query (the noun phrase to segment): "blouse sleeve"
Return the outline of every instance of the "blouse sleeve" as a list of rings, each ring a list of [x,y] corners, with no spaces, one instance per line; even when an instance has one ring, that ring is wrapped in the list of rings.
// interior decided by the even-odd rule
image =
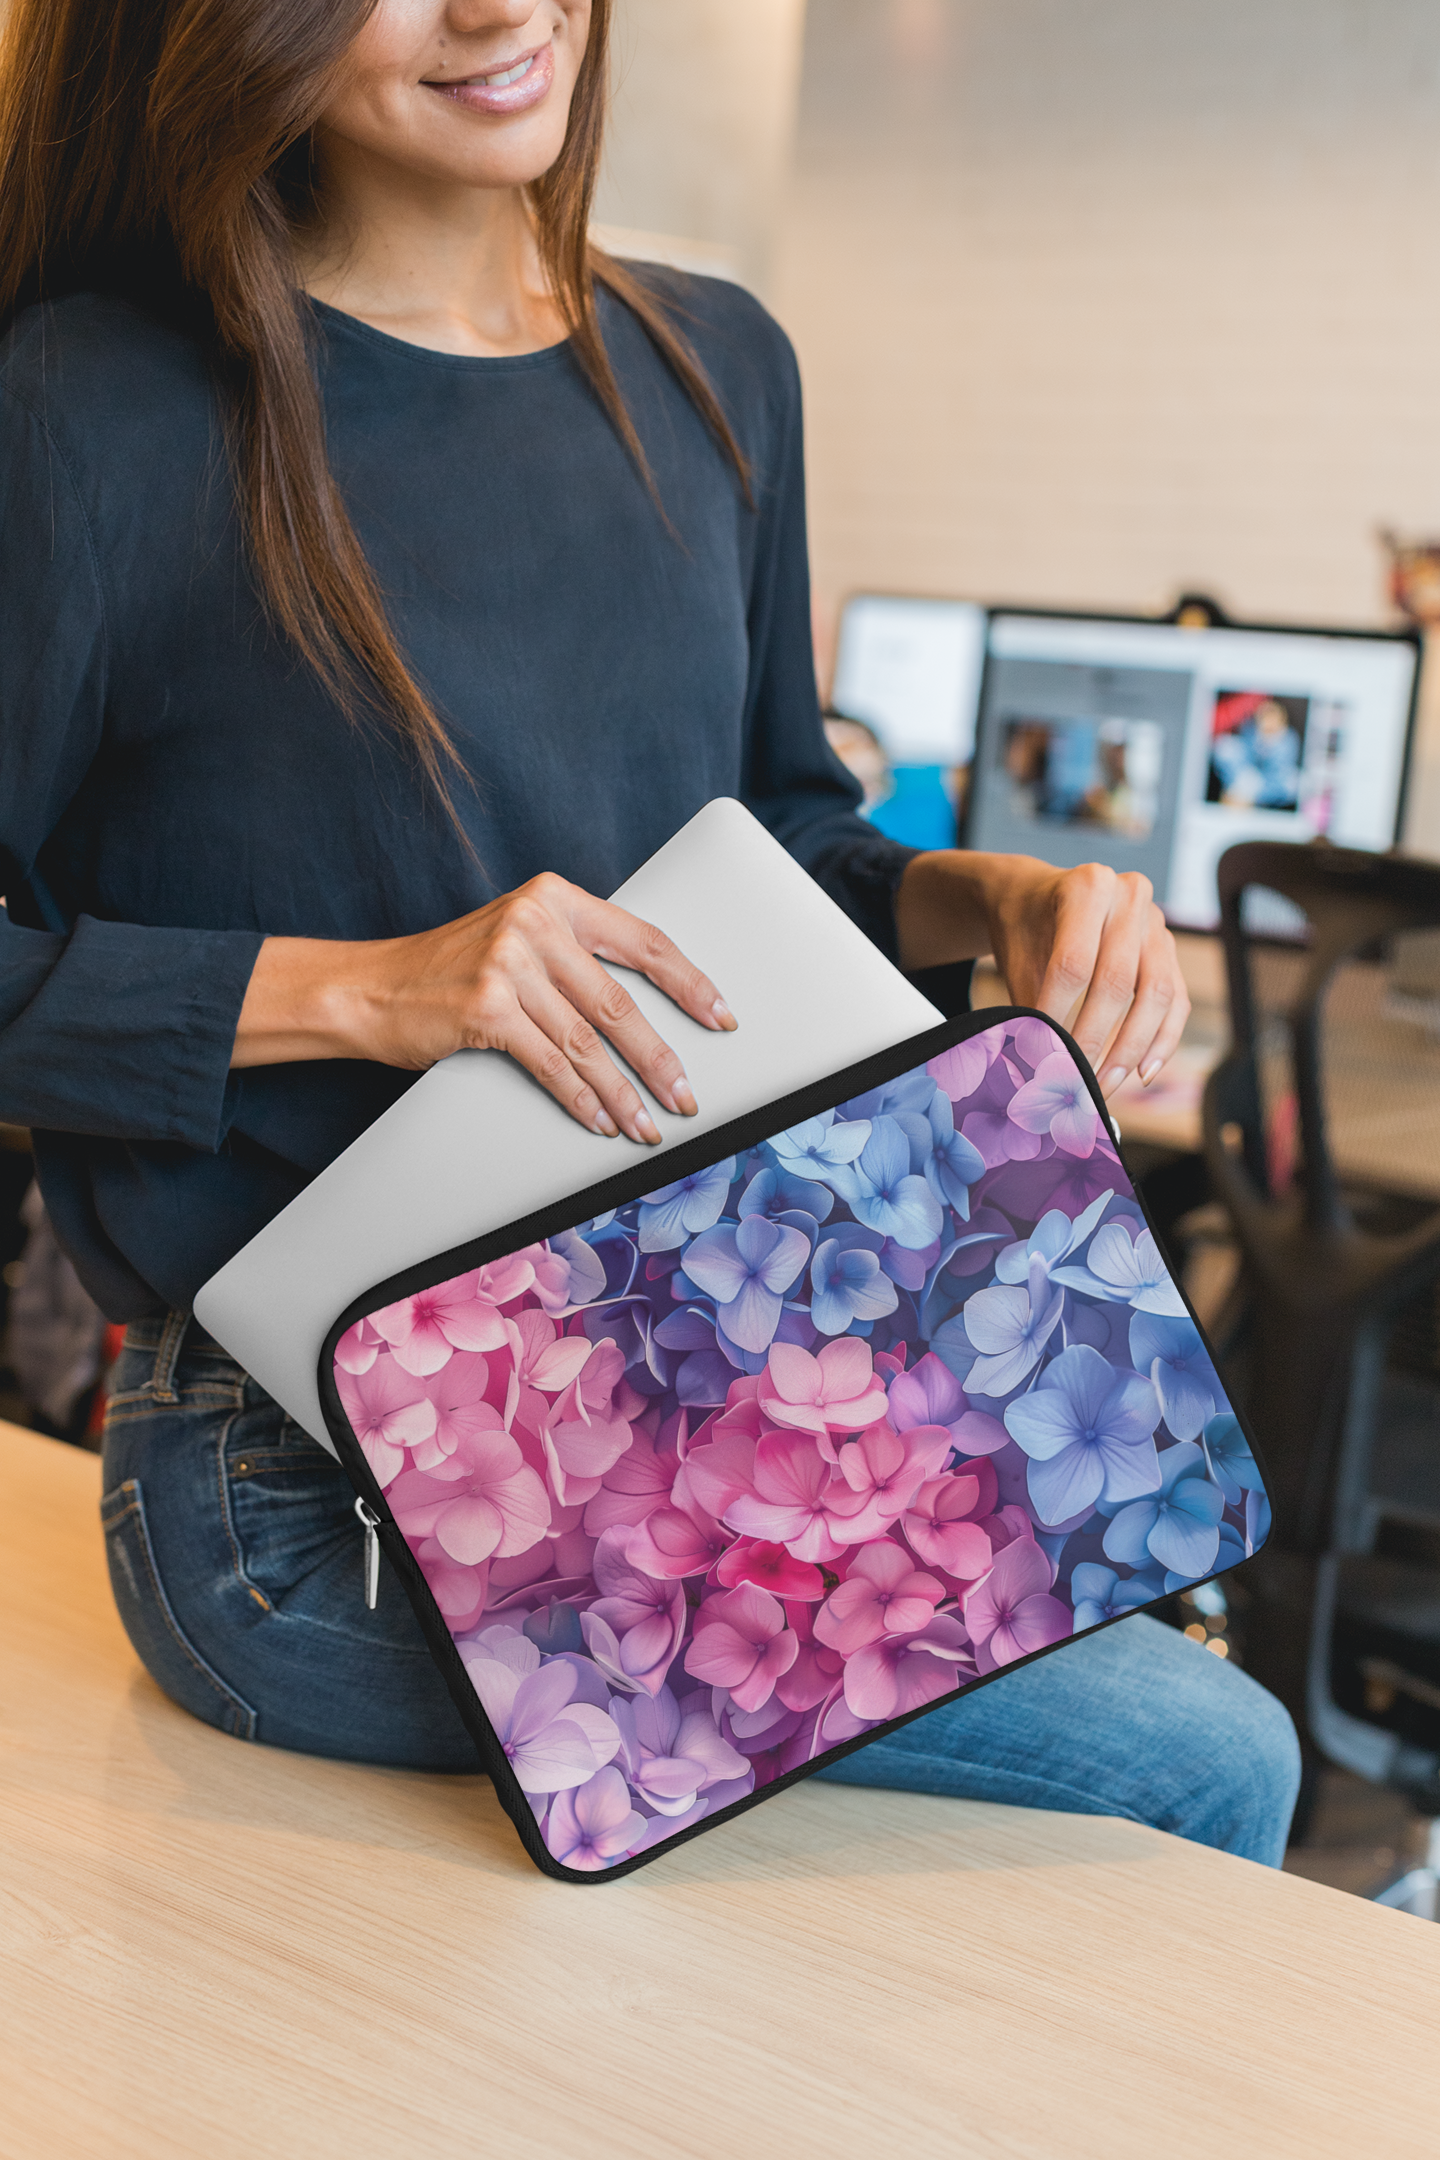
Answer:
[[[106,627],[101,580],[80,495],[49,428],[6,384],[0,387],[0,854],[0,1120],[46,1129],[216,1150],[228,1127],[228,1068],[241,1005],[262,939],[258,934],[124,924],[81,915],[70,921],[46,874],[46,843],[100,751],[106,698]]]
[[[855,814],[863,791],[829,746],[824,734],[816,688],[811,625],[801,392],[796,361],[787,339],[775,332],[781,356],[775,452],[755,478],[760,526],[749,622],[751,661],[748,710],[745,798],[748,807],[892,960],[898,959],[893,899],[904,871],[918,851],[888,839]]]

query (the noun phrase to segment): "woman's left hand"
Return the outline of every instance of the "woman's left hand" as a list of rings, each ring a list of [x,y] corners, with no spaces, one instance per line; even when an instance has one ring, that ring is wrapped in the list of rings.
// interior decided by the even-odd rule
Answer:
[[[910,970],[992,953],[1015,1002],[1035,1007],[1069,1027],[1109,1097],[1133,1071],[1149,1086],[1178,1045],[1191,1007],[1175,947],[1147,878],[1094,863],[1064,871],[1027,856],[944,850],[920,855],[907,867],[895,902],[902,964]]]

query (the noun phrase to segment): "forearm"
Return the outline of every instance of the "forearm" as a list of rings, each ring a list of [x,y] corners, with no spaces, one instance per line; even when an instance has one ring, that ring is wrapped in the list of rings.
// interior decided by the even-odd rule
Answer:
[[[967,851],[947,850],[918,854],[905,869],[895,898],[895,913],[901,966],[910,971],[984,957],[994,949],[990,900],[1016,858]]]

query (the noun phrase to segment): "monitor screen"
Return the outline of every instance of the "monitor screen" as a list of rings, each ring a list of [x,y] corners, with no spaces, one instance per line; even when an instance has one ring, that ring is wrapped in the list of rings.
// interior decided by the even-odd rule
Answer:
[[[958,777],[970,761],[985,648],[985,610],[973,603],[860,594],[848,600],[841,622],[828,728],[832,744],[866,787],[865,811],[877,828],[910,845],[931,849],[955,844]]]
[[[1218,919],[1216,864],[1224,850],[1241,840],[1329,838],[1341,845],[1383,850],[1397,839],[1417,678],[1417,645],[1410,636],[1174,625],[1014,612],[991,616],[965,836],[972,848],[1035,854],[1066,868],[1092,859],[1146,874],[1173,924],[1210,930]]]

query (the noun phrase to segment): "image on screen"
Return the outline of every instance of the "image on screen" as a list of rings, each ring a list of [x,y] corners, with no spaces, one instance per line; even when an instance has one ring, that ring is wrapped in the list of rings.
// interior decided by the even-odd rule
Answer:
[[[1267,838],[1301,843],[1323,836],[1342,846],[1383,849],[1395,842],[1404,795],[1418,658],[1415,640],[1381,632],[1312,632],[1227,624],[1194,631],[1164,622],[997,611],[992,614],[965,828],[969,847],[1033,854],[1065,868],[1093,859],[1147,877],[1173,925],[1212,930],[1218,919],[1217,864],[1236,843]]]
[[[1004,762],[1013,790],[1012,805],[1016,815],[1073,826],[1091,826],[1135,841],[1149,838],[1158,812],[1163,761],[1163,729],[1152,721],[1117,719],[1037,719],[1016,717],[1004,720]]]

